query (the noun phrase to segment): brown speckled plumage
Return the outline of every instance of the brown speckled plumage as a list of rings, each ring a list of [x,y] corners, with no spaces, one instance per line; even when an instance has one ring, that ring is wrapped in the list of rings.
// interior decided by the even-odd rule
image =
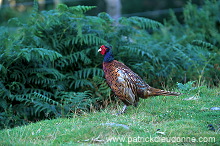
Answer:
[[[103,45],[99,50],[103,56],[104,55],[105,55],[103,65],[103,69],[107,83],[118,98],[121,99],[124,104],[128,106],[128,105],[132,105],[136,107],[139,100],[139,98],[147,98],[150,96],[156,96],[160,95],[171,96],[177,96],[181,94],[179,93],[167,91],[162,90],[151,87],[146,83],[135,73],[128,67],[122,63],[116,60],[114,60],[113,56],[109,47]],[[125,106],[124,111],[126,108]]]

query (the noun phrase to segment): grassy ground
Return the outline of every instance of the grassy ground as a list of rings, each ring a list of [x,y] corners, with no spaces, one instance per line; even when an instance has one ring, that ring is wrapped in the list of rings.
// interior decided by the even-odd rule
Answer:
[[[0,130],[0,145],[31,145],[35,144],[38,145],[71,145],[75,144],[82,145],[98,144],[113,145],[122,145],[133,144],[144,145],[148,144],[155,145],[162,145],[180,144],[189,145],[193,144],[206,145],[220,145],[220,111],[214,110],[210,110],[211,107],[220,107],[220,88],[213,89],[201,88],[201,89],[191,92],[187,95],[183,95],[178,97],[153,97],[148,99],[142,100],[137,108],[133,107],[128,108],[127,113],[118,116],[113,115],[119,110],[111,107],[100,112],[85,113],[81,116],[77,116],[70,119],[59,119],[42,121],[25,126],[18,127],[11,129]],[[208,130],[207,126],[211,123],[217,131]],[[190,100],[183,100],[185,99],[192,99]]]

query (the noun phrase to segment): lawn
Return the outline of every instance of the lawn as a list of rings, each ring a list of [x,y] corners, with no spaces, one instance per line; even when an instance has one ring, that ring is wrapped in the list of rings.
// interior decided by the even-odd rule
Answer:
[[[130,106],[125,114],[119,115],[114,115],[123,106],[111,105],[106,109],[99,112],[95,111],[89,113],[85,113],[80,116],[75,116],[69,119],[63,118],[58,119],[41,121],[24,126],[18,127],[11,129],[5,129],[0,131],[0,144],[3,145],[60,145],[87,145],[94,144],[117,145],[124,145],[133,144],[144,145],[148,144],[155,145],[163,145],[180,144],[189,145],[193,144],[206,145],[220,145],[220,110],[211,110],[212,107],[220,107],[220,88],[209,89],[205,87],[202,87],[196,90],[190,91],[186,94],[176,97],[165,97],[161,96],[149,98],[150,99],[141,100],[137,108]],[[210,130],[209,123],[214,126],[215,130]]]

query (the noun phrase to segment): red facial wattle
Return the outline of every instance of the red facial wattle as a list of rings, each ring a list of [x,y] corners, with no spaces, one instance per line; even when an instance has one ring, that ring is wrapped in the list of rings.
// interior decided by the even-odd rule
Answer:
[[[106,53],[106,49],[102,49],[100,53],[103,55]]]
[[[98,51],[99,52],[103,55],[105,55],[106,51],[106,49],[104,45],[102,45]]]

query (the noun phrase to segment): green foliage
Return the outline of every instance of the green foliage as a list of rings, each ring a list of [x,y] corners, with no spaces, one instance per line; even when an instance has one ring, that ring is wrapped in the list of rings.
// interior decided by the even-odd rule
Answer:
[[[1,74],[0,79],[1,87],[0,91],[1,101],[0,107],[1,117],[0,128],[11,127],[46,118],[53,118],[70,116],[83,110],[89,110],[91,105],[102,99],[93,96],[92,90],[93,86],[92,76],[103,76],[103,71],[97,67],[95,60],[97,53],[94,53],[97,47],[106,42],[103,38],[99,37],[98,32],[92,29],[94,22],[90,23],[93,19],[89,16],[82,14],[95,7],[87,6],[68,7],[64,5],[60,5],[56,10],[46,11],[38,13],[38,7],[35,2],[35,8],[32,15],[25,23],[15,18],[10,20],[9,23],[19,26],[18,30],[11,35],[10,32],[2,28],[0,40],[3,42],[0,47],[1,56],[0,67]]]
[[[187,4],[184,9],[183,15],[184,21],[182,26],[173,13],[171,11],[171,19],[166,22],[163,32],[166,36],[162,39],[168,41],[178,40],[176,42],[184,47],[181,49],[190,60],[183,61],[182,65],[188,63],[187,68],[183,71],[177,74],[184,76],[184,81],[186,84],[179,83],[178,86],[186,91],[189,90],[198,91],[198,95],[200,91],[204,86],[203,85],[215,86],[219,86],[219,81],[220,72],[219,68],[220,60],[219,41],[220,43],[219,36],[219,15],[214,11],[219,11],[220,5],[219,1],[212,1],[206,0],[204,5],[200,8],[197,6],[190,3]],[[191,80],[196,80],[196,87],[192,86],[194,82],[189,81]]]
[[[219,2],[206,1],[206,4],[200,9],[190,3],[187,4],[184,10],[184,25],[181,24],[172,12],[171,18],[165,21],[164,25],[156,21],[140,17],[120,18],[117,23],[106,13],[101,13],[96,16],[86,16],[84,13],[94,8],[93,6],[83,6],[69,7],[65,5],[60,5],[54,10],[38,12],[38,7],[36,2],[31,16],[25,21],[21,21],[17,18],[11,19],[8,23],[15,26],[12,31],[9,27],[0,27],[0,101],[0,128],[11,127],[47,118],[53,118],[71,116],[76,113],[80,113],[85,110],[92,110],[92,108],[100,108],[109,104],[114,98],[103,77],[103,73],[101,67],[102,57],[96,50],[102,45],[111,45],[116,59],[123,62],[142,77],[150,85],[158,88],[161,86],[171,86],[178,82],[185,83],[191,80],[198,80],[198,85],[202,85],[204,82],[211,86],[219,84],[220,69],[219,68],[220,61],[219,44],[219,21],[217,11],[219,11]]]
[[[135,17],[125,18],[121,17],[123,18],[120,18],[119,22],[124,25],[137,27],[141,29],[156,29],[163,26],[162,25],[162,24],[156,21],[150,19],[138,17],[136,15]]]
[[[196,82],[194,81],[190,81],[184,84],[180,83],[177,83],[177,86],[180,90],[189,92],[190,91],[195,89],[197,88],[192,85]]]

